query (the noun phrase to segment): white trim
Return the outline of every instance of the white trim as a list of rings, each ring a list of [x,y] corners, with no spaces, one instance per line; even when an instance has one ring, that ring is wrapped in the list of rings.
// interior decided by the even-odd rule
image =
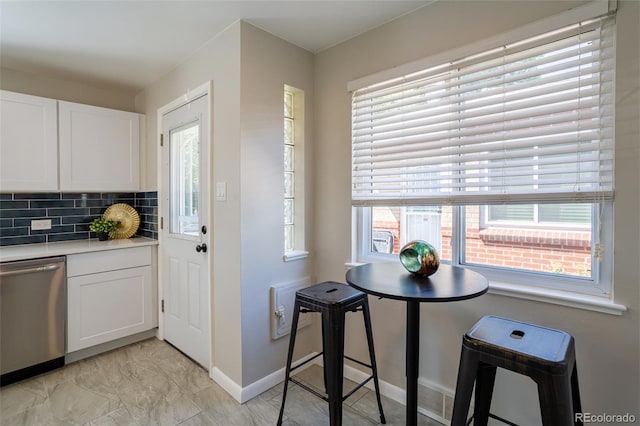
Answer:
[[[284,381],[286,368],[284,367],[248,385],[243,387],[238,384],[216,367],[213,367],[211,374],[211,378],[223,388],[228,393],[241,404],[246,402]],[[316,356],[319,352],[313,352],[301,358],[293,361],[292,365],[296,365]],[[315,363],[311,362],[295,371],[302,371]]]
[[[242,397],[242,387],[216,367],[214,367],[211,371],[210,377],[238,402],[243,404]]]
[[[212,93],[212,82],[208,81],[195,88],[190,90],[187,88],[185,94],[163,106],[158,109],[158,125],[159,135],[162,131],[161,122],[160,117],[164,115],[180,107],[189,103],[198,98],[207,94]]]
[[[589,295],[566,292],[556,290],[528,287],[499,282],[490,281],[489,294],[492,294],[530,300],[587,310],[620,316],[627,310],[626,306],[618,304],[606,298]]]
[[[286,252],[285,252],[283,256],[283,261],[286,262],[301,259],[307,258],[309,256],[309,252],[304,250],[294,250]]]
[[[379,379],[380,393],[384,396],[406,406],[406,390],[402,388]],[[345,364],[344,369],[344,377],[357,383],[359,383],[367,379],[370,375],[355,368]],[[434,383],[426,379],[419,377],[418,384],[450,396],[454,395],[452,391]],[[450,421],[439,415],[418,405],[418,412],[443,424],[449,424]],[[375,391],[373,382],[369,381],[364,387],[372,391]],[[315,363],[322,365],[321,359]],[[443,397],[443,414],[444,412],[444,395]]]
[[[406,407],[407,403],[407,391],[400,387],[384,381],[378,378],[378,383],[380,386],[380,395],[384,396]],[[418,385],[429,388],[441,393],[443,396],[443,401],[442,412],[445,413],[444,396],[454,397],[454,391],[424,378],[419,376],[418,381]],[[344,377],[356,383],[360,383],[367,379],[370,375],[349,365],[344,365]],[[418,412],[439,422],[446,425],[450,424],[450,421],[439,415],[422,407],[418,406]],[[313,365],[317,365],[324,368],[322,362],[322,358],[318,357],[307,365],[301,368],[305,369]],[[373,381],[369,381],[363,387],[375,392]],[[270,378],[278,373],[282,373],[280,382],[284,380],[284,368],[266,377]],[[314,352],[299,360],[301,361],[308,359],[318,354],[318,352]],[[270,387],[278,385],[278,381]],[[262,379],[255,383],[260,382],[265,379]]]
[[[459,58],[463,58],[481,51],[489,50],[498,46],[515,42],[582,21],[604,15],[609,12],[609,0],[595,0],[587,4],[566,11],[522,26],[516,29],[457,48],[449,50],[386,70],[347,82],[347,90],[351,92],[377,83],[406,75],[448,62]]]
[[[627,307],[614,302],[608,298],[585,294],[581,294],[545,288],[537,288],[514,284],[495,281],[490,281],[489,294],[497,295],[552,304],[620,316],[627,311]],[[346,269],[372,262],[347,262],[345,265]]]

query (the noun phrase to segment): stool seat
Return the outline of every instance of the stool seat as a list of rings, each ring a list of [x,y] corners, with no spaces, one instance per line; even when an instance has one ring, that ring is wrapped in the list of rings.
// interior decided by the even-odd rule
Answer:
[[[521,364],[522,370],[537,364],[552,372],[561,372],[565,370],[568,363],[574,362],[574,341],[571,335],[563,331],[494,316],[484,316],[465,336],[467,344],[475,349]]]
[[[329,281],[298,290],[296,294],[293,315],[281,407],[277,425],[282,424],[284,410],[289,380],[293,382],[329,403],[329,419],[332,426],[342,424],[342,402],[371,380],[373,380],[380,414],[381,423],[386,423],[381,403],[369,311],[368,299],[366,294],[345,284]],[[304,313],[317,312],[322,314],[322,326],[323,352],[295,366],[291,366],[297,329],[299,314]],[[345,313],[362,310],[369,350],[370,364],[365,363],[344,355]],[[291,372],[321,355],[323,356],[326,397],[311,388],[291,377]],[[372,374],[344,396],[342,395],[343,379],[343,366],[344,358],[348,359],[371,369]]]
[[[473,417],[474,425],[482,425],[487,423],[489,417],[499,418],[489,412],[497,366],[529,377],[537,383],[543,424],[563,425],[581,423],[574,414],[581,412],[574,341],[570,334],[563,331],[494,316],[484,316],[464,335],[451,425],[466,425],[472,391],[475,383],[475,403]]]
[[[352,304],[359,305],[363,298],[367,298],[366,294],[354,288],[344,284],[333,282],[324,282],[296,291],[296,300],[303,306],[318,312],[329,310],[348,310]]]

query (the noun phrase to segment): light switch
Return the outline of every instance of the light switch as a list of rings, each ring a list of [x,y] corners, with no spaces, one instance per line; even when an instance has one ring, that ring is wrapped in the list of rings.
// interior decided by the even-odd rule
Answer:
[[[219,201],[225,201],[226,199],[226,182],[217,182],[216,185],[216,200]]]

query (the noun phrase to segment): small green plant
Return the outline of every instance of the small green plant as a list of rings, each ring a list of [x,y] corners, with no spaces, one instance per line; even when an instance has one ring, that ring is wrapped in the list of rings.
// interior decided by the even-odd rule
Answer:
[[[89,227],[90,230],[97,233],[109,233],[117,229],[118,222],[110,219],[97,218],[92,221]]]

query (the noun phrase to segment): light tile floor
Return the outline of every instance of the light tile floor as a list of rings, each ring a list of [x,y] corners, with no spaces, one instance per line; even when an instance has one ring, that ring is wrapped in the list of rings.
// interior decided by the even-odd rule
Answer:
[[[220,387],[209,378],[207,372],[165,342],[149,339],[139,343],[70,364],[62,368],[0,389],[0,425],[7,426],[85,425],[90,426],[127,425],[182,425],[189,426],[212,425],[275,425],[279,414],[283,385],[278,385],[244,404],[239,404]],[[284,425],[328,425],[327,404],[294,384],[290,384],[285,409]],[[379,423],[375,393],[366,389],[361,389],[344,403],[342,422],[346,425],[373,425]],[[404,425],[405,407],[383,396],[383,405],[388,425]],[[321,391],[323,385],[322,368],[313,366],[297,374],[298,378]],[[419,425],[439,425],[440,424],[420,414]],[[347,381],[345,388],[355,385]]]

